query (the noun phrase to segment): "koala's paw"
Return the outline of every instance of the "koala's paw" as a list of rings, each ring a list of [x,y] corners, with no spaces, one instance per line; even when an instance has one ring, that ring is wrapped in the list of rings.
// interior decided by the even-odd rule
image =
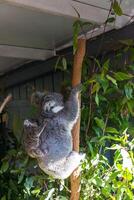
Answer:
[[[34,121],[34,123],[27,119],[25,120],[24,121],[24,126],[27,127],[37,127],[37,125]]]
[[[79,84],[74,87],[73,86],[72,92],[74,93],[81,92],[82,88],[82,84],[81,83]]]

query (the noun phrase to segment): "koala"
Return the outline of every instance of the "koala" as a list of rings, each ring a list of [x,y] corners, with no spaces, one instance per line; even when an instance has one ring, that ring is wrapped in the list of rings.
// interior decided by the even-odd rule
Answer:
[[[72,89],[68,99],[64,104],[63,97],[60,93],[51,93],[43,94],[45,93],[36,92],[32,97],[33,101],[39,108],[39,116],[38,120],[34,120],[26,119],[24,122],[24,147],[30,157],[36,158],[39,166],[46,174],[50,175],[56,179],[65,179],[70,176],[73,171],[79,166],[81,160],[83,160],[85,156],[84,154],[80,154],[73,150],[72,137],[71,131],[79,116],[79,110],[80,110],[79,106],[78,95],[81,89],[81,85],[78,85]]]

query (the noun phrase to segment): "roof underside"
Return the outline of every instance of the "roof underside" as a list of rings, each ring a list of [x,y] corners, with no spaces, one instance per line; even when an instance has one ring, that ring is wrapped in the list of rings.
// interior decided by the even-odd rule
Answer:
[[[98,35],[103,32],[103,25],[107,18],[109,12],[110,6],[110,0],[53,0],[12,0],[3,0],[0,4],[0,75],[17,68],[21,66],[25,63],[30,62],[34,60],[45,60],[55,55],[56,55],[56,51],[72,44],[72,37],[73,33],[72,26],[74,22],[78,17],[77,11],[80,15],[81,19],[85,21],[89,21],[94,24],[86,29],[88,33],[88,38]],[[123,10],[123,16],[117,17],[115,23],[106,27],[106,31],[116,28],[119,28],[131,22],[132,17],[134,13],[134,0],[121,0],[121,6]],[[92,30],[95,26],[96,28],[94,32]]]

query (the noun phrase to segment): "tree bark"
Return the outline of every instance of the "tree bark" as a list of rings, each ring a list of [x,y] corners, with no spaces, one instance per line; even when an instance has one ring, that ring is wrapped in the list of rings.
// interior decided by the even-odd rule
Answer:
[[[78,47],[74,57],[73,69],[72,78],[72,86],[76,86],[77,84],[81,83],[81,77],[82,69],[82,65],[85,54],[86,44],[86,40],[84,39],[79,39],[78,42]],[[70,200],[79,200],[80,192],[80,179],[78,169],[76,169],[72,174],[70,178],[71,184],[71,195]],[[73,149],[78,152],[79,152],[79,142],[80,124],[80,116],[75,125],[72,132],[73,142]],[[79,103],[81,102],[80,95],[79,97]],[[77,177],[76,175],[77,173]]]

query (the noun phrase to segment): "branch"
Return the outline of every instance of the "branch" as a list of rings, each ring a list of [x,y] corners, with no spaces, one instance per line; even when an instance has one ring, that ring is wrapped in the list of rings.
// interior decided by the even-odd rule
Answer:
[[[8,102],[12,99],[12,95],[10,93],[4,100],[0,107],[0,114],[1,114],[6,105],[7,103],[8,105]]]

